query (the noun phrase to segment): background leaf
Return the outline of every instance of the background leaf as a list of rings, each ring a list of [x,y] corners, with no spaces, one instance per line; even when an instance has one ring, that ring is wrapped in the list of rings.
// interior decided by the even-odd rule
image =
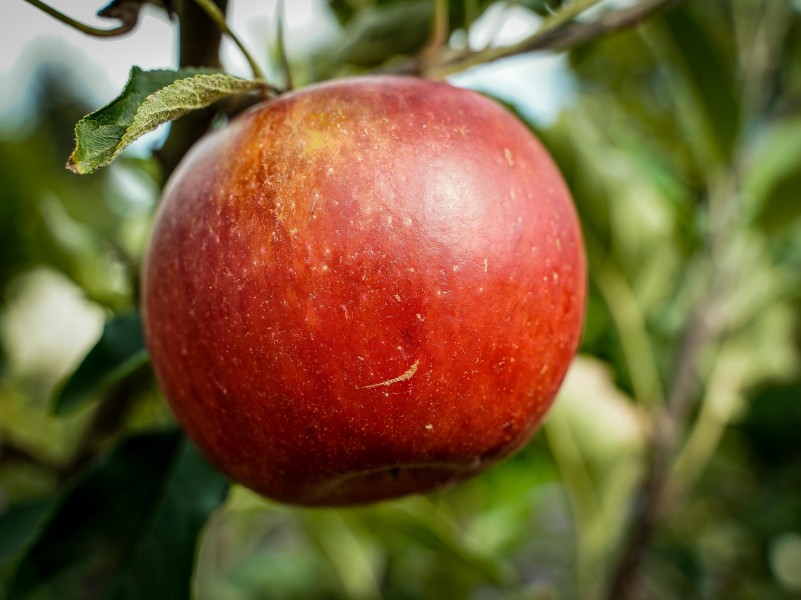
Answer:
[[[753,208],[757,223],[769,233],[774,233],[797,222],[801,214],[801,118],[796,117],[789,119],[784,119],[776,123],[754,147],[753,157],[744,178],[744,187],[749,198],[754,204]]]
[[[39,538],[21,562],[9,589],[9,599],[28,598],[141,598],[145,597],[188,598],[197,537],[208,516],[223,499],[228,485],[225,479],[204,461],[190,443],[178,432],[160,432],[140,435],[128,439],[67,492]]]
[[[121,379],[149,361],[144,339],[140,314],[130,313],[115,316],[105,324],[101,337],[76,370],[59,391],[54,401],[53,409],[56,414],[63,414],[78,408]]]
[[[687,127],[701,126],[701,131],[688,131],[695,143],[704,154],[704,159],[716,163],[727,161],[731,156],[740,132],[741,116],[741,98],[736,85],[732,66],[733,58],[727,55],[715,41],[719,27],[724,26],[725,14],[708,6],[704,7],[712,13],[706,20],[698,18],[698,7],[688,4],[666,13],[663,18],[666,48],[669,58],[668,69],[680,74],[675,84],[687,98],[686,108],[696,120]]]
[[[3,533],[0,539],[0,581],[5,580],[8,573],[12,571],[17,561],[34,542],[47,521],[55,505],[54,497],[45,497],[38,500],[15,506],[0,515],[0,529]]]

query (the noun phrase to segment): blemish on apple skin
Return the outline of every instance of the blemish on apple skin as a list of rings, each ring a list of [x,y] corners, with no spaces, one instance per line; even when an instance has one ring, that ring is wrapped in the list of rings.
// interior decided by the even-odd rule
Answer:
[[[359,389],[370,389],[385,386],[387,387],[393,384],[408,380],[412,378],[416,372],[420,362],[418,358],[406,372],[399,376],[385,381],[360,387]]]
[[[507,161],[510,166],[514,166],[514,161],[513,156],[509,148],[505,148],[504,151],[505,157]]]
[[[433,424],[427,424],[426,426],[425,424],[425,429],[429,431],[432,431],[433,429]]]

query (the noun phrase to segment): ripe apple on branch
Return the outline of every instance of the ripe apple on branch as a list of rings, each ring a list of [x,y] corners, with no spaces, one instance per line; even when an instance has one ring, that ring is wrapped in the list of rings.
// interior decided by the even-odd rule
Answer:
[[[211,461],[236,480],[265,495],[288,503],[334,505],[373,501],[431,489],[475,475],[522,446],[532,434],[550,406],[579,342],[585,298],[585,258],[577,219],[568,190],[550,157],[526,127],[500,106],[476,93],[420,79],[388,76],[355,78],[311,87],[254,108],[195,146],[167,186],[143,273],[144,323],[151,357],[164,393],[182,425]]]
[[[228,476],[269,497],[291,503],[317,506],[362,503],[435,489],[477,474],[521,447],[536,430],[554,398],[580,339],[586,292],[586,265],[578,221],[569,193],[553,161],[531,132],[504,108],[475,93],[417,77],[387,75],[352,78],[283,94],[267,83],[257,63],[230,30],[215,3],[197,0],[197,6],[235,40],[253,68],[254,80],[245,80],[204,68],[145,72],[134,68],[123,95],[76,126],[77,147],[67,166],[82,174],[109,164],[130,142],[159,124],[233,95],[259,89],[266,100],[196,144],[168,181],[143,273],[143,320],[150,357],[168,402],[192,440]],[[418,57],[394,66],[394,71],[438,78],[471,65],[546,47],[563,48],[637,23],[672,1],[659,0],[608,13],[589,23],[570,22],[595,2],[573,2],[524,42],[510,47],[454,52],[443,43],[448,18],[444,3],[435,2],[431,41]],[[173,132],[181,155],[201,134],[187,128]],[[113,14],[125,27],[127,14]],[[178,162],[165,159],[168,172]]]

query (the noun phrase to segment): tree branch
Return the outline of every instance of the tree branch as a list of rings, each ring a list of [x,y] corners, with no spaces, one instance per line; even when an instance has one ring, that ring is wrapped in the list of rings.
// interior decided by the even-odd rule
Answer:
[[[681,2],[683,0],[646,0],[632,7],[608,12],[590,22],[570,24],[578,16],[597,4],[600,0],[577,0],[545,21],[541,29],[528,38],[517,44],[498,48],[488,48],[476,51],[467,50],[455,53],[451,50],[445,49],[436,57],[431,57],[424,66],[418,58],[394,65],[391,72],[418,73],[424,70],[426,76],[436,79],[440,79],[468,68],[506,58],[541,50],[565,50],[603,36],[639,25],[659,11]]]
[[[180,53],[179,62],[181,67],[202,67],[221,68],[219,53],[222,32],[217,25],[194,0],[181,0],[178,9],[180,28]],[[162,147],[154,153],[161,164],[165,182],[185,154],[208,130],[216,113],[213,106],[205,109],[191,112],[172,124],[169,136]],[[213,0],[223,15],[227,8],[228,0]]]
[[[719,205],[717,211],[711,211],[710,223],[707,232],[707,252],[713,257],[709,283],[696,302],[679,339],[665,410],[654,413],[654,436],[652,442],[650,460],[636,500],[629,532],[611,579],[607,600],[634,600],[642,597],[639,592],[641,567],[653,534],[661,517],[667,513],[669,506],[684,490],[671,476],[678,448],[691,423],[693,410],[697,404],[701,386],[698,368],[702,353],[712,344],[721,340],[725,330],[722,323],[713,323],[713,314],[721,299],[731,293],[733,282],[722,257],[731,247],[733,233],[737,226],[735,216],[739,203],[738,183],[740,176],[742,153],[738,151],[722,177],[712,181],[708,188],[710,203]]]
[[[447,0],[434,0],[434,10],[432,20],[432,24],[429,39],[421,54],[422,61],[425,61],[434,56],[440,51],[447,41],[449,26],[449,9]]]
[[[684,0],[648,0],[632,7],[606,13],[596,20],[551,32],[537,39],[533,38],[517,49],[517,53],[543,49],[562,50],[590,41],[601,36],[637,26],[651,17],[657,12],[677,4]]]

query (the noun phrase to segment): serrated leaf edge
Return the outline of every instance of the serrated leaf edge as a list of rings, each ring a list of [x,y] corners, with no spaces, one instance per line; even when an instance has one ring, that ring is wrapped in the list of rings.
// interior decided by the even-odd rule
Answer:
[[[133,65],[122,93],[108,104],[82,118],[75,126],[76,145],[67,162],[66,168],[77,174],[90,174],[110,164],[132,142],[166,122],[177,119],[191,111],[203,108],[226,96],[269,87],[265,82],[259,80],[245,79],[223,73],[193,73],[179,79],[148,95],[138,108],[131,123],[109,157],[94,164],[88,165],[83,161],[76,160],[80,145],[78,130],[81,125],[89,121],[98,114],[123,98],[136,77],[146,73],[160,73],[169,72],[168,68],[145,71]],[[188,81],[196,81],[205,79],[210,93],[198,96],[196,101],[180,105],[175,109],[164,109],[158,118],[148,118],[147,111],[160,102],[164,96],[186,85]]]
[[[133,121],[120,141],[109,161],[114,160],[124,148],[143,135],[155,129],[165,122],[177,119],[191,111],[203,108],[228,95],[250,91],[263,87],[263,83],[256,80],[248,80],[221,73],[201,74],[177,80],[173,83],[149,95],[137,110]],[[169,108],[165,107],[161,109],[153,108],[162,102],[163,98],[176,90],[186,86],[188,82],[195,82],[200,80],[205,81],[204,94],[196,94],[195,102],[189,102]]]

